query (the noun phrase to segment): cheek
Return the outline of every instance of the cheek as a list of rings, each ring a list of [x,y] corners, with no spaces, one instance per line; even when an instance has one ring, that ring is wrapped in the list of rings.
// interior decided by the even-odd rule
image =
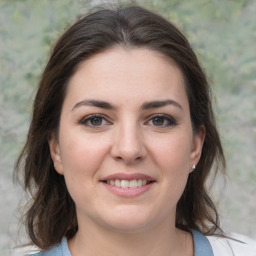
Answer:
[[[155,139],[154,142],[152,140],[151,145],[154,145],[154,147],[151,146],[151,151],[154,152],[155,160],[160,165],[166,170],[172,172],[181,172],[185,171],[189,168],[191,149],[192,145],[191,144],[191,140],[190,136],[186,136],[184,133],[180,135],[178,134],[171,135],[168,137]]]
[[[185,136],[180,136],[176,135],[178,136],[171,137],[162,141],[158,140],[159,141],[154,143],[155,147],[154,152],[154,160],[160,170],[160,177],[163,184],[165,188],[162,192],[166,193],[167,200],[177,201],[181,195],[185,187],[190,170],[190,162],[191,144],[189,138]]]
[[[64,171],[65,175],[69,173],[75,174],[74,173],[85,176],[94,174],[101,164],[107,151],[107,147],[106,143],[99,143],[93,139],[87,138],[84,136],[75,135],[77,136],[69,136],[67,133],[61,142],[61,157]]]
[[[74,136],[71,140],[67,135],[62,141],[61,148],[61,156],[65,181],[69,192],[74,201],[78,205],[84,201],[88,203],[87,201],[87,197],[83,195],[82,190],[87,194],[91,192],[97,182],[97,172],[102,164],[105,154],[106,150],[103,144],[97,143],[93,143],[87,140],[83,139],[75,139]]]

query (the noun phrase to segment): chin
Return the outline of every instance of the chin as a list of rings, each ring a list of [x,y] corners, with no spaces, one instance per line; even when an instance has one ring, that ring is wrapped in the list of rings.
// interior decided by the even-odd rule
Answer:
[[[133,209],[125,207],[124,208],[124,209],[117,211],[109,215],[109,219],[105,214],[104,219],[104,221],[107,225],[108,226],[114,230],[125,233],[133,233],[140,232],[144,230],[148,229],[154,225],[152,224],[156,222],[155,217],[147,213],[140,211]]]
[[[122,223],[117,222],[113,223],[112,222],[110,226],[109,224],[109,228],[110,228],[114,231],[121,233],[131,234],[138,233],[142,232],[150,228],[150,227],[149,223],[141,222],[137,222],[135,223],[131,221],[131,218],[129,222],[128,223],[125,219]]]

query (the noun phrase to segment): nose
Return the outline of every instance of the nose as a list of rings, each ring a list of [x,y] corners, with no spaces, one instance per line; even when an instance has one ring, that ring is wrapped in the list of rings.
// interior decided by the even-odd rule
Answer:
[[[144,143],[143,136],[141,129],[135,125],[127,124],[129,125],[123,125],[119,127],[118,128],[115,134],[114,142],[112,146],[111,153],[112,157],[116,159],[114,160],[122,161],[126,164],[133,164],[138,162],[142,160],[146,157],[147,151]]]

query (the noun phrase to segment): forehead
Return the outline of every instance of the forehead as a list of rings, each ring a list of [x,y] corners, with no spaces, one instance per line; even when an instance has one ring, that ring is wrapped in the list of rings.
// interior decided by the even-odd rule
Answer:
[[[115,47],[94,55],[80,63],[76,71],[69,81],[66,97],[70,98],[74,101],[80,101],[83,97],[90,98],[98,98],[122,103],[124,101],[132,103],[131,100],[137,99],[142,101],[149,100],[163,99],[165,97],[171,97],[178,98],[182,101],[187,101],[185,89],[185,85],[182,73],[174,61],[155,51],[145,48],[131,48],[127,49],[120,47]]]

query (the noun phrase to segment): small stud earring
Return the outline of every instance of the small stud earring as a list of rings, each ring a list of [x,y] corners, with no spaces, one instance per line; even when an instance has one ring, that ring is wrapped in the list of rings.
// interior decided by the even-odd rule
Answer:
[[[193,171],[194,170],[195,170],[196,167],[194,163],[192,166]]]

